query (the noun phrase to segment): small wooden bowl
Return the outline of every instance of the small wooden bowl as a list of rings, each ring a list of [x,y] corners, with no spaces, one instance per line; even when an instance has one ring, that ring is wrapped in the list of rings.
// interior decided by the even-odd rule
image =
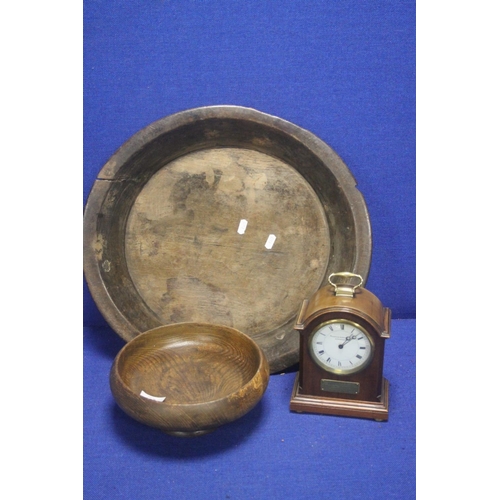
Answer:
[[[232,328],[200,323],[181,323],[159,327],[139,335],[123,347],[115,359],[110,374],[110,385],[114,398],[123,411],[136,420],[175,436],[195,436],[207,433],[222,425],[237,419],[252,409],[264,395],[269,379],[269,365],[261,349],[250,337]]]

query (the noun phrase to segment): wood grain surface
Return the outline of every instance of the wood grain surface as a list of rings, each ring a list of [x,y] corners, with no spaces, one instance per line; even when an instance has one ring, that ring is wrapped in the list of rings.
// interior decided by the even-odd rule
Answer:
[[[135,287],[154,313],[166,324],[189,321],[229,325],[254,336],[276,329],[296,313],[297,303],[314,292],[322,282],[331,248],[327,222],[317,195],[299,173],[284,162],[256,151],[233,148],[222,148],[194,152],[175,160],[154,175],[137,197],[129,215],[125,241],[128,268]],[[276,239],[271,248],[272,234]]]
[[[286,121],[251,109],[234,106],[213,106],[184,111],[155,122],[137,133],[118,150],[102,168],[88,198],[84,215],[84,270],[91,294],[106,320],[121,337],[128,341],[141,333],[162,325],[186,321],[206,322],[234,327],[252,336],[264,352],[274,373],[298,362],[299,336],[293,329],[294,321],[303,300],[326,283],[330,272],[349,271],[368,277],[371,255],[371,229],[366,205],[348,168],[331,148],[311,133]]]
[[[263,352],[251,338],[232,328],[198,323],[183,323],[159,327],[140,335],[124,346],[115,358],[110,374],[110,387],[117,403],[128,415],[142,423],[176,435],[193,436],[208,432],[224,424],[240,418],[256,405],[266,390],[269,378],[269,367]]]

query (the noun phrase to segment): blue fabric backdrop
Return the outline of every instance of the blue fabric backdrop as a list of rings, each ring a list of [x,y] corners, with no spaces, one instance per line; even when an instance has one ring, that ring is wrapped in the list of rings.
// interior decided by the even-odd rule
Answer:
[[[372,262],[367,287],[393,310],[394,318],[415,317],[415,1],[254,1],[238,2],[234,1],[84,0],[84,201],[101,167],[124,141],[151,122],[175,112],[202,105],[231,104],[252,107],[290,121],[316,134],[341,156],[355,177],[368,206],[373,232]],[[85,287],[85,325],[105,324]]]
[[[393,337],[387,342],[386,375],[391,383],[391,418],[387,424],[343,418],[290,414],[287,409],[295,372],[273,376],[261,405],[241,420],[198,440],[179,441],[144,427],[125,416],[114,404],[106,380],[111,363],[123,342],[106,324],[84,284],[84,436],[85,496],[90,500],[101,498],[288,498],[413,498],[415,494],[415,435],[414,406],[415,320],[416,309],[415,288],[415,2],[402,0],[368,1],[288,1],[84,0],[84,203],[102,166],[124,141],[151,122],[175,112],[203,105],[230,104],[252,107],[290,121],[316,134],[340,155],[356,178],[369,210],[373,235],[372,263],[367,285],[394,313]]]

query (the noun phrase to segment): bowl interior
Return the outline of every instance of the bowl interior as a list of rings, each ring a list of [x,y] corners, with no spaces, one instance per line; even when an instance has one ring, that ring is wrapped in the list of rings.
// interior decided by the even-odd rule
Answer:
[[[183,322],[204,322],[231,326],[254,337],[273,330],[296,315],[301,300],[314,292],[322,282],[330,252],[329,228],[322,204],[309,183],[290,165],[272,156],[253,150],[226,147],[206,149],[186,154],[170,162],[154,174],[137,195],[128,215],[124,240],[127,269],[136,290],[157,318],[164,324]]]
[[[169,404],[196,404],[223,398],[238,390],[253,378],[260,365],[260,354],[256,345],[245,336],[225,329],[197,328],[190,327],[177,332],[175,328],[157,329],[137,338],[126,346],[118,362],[118,370],[123,383],[135,394]]]

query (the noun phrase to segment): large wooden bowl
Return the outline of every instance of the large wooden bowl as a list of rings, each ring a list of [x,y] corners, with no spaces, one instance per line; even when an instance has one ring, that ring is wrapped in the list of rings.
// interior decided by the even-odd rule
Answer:
[[[287,121],[251,109],[233,106],[215,106],[184,111],[155,122],[135,135],[117,151],[101,170],[87,201],[84,218],[84,268],[90,291],[103,315],[116,332],[127,341],[143,332],[165,324],[197,322],[227,325],[249,334],[264,351],[273,373],[298,363],[299,336],[292,327],[302,301],[327,284],[327,278],[332,272],[349,271],[367,277],[371,255],[371,233],[367,209],[349,169],[332,149],[311,133]]]
[[[207,433],[224,424],[234,421],[248,412],[257,404],[266,390],[269,378],[269,366],[264,354],[257,344],[248,336],[232,328],[207,324],[185,323],[163,326],[141,334],[123,347],[115,359],[110,374],[110,386],[117,404],[131,417],[147,425],[158,428],[170,434],[181,436],[195,436]]]

